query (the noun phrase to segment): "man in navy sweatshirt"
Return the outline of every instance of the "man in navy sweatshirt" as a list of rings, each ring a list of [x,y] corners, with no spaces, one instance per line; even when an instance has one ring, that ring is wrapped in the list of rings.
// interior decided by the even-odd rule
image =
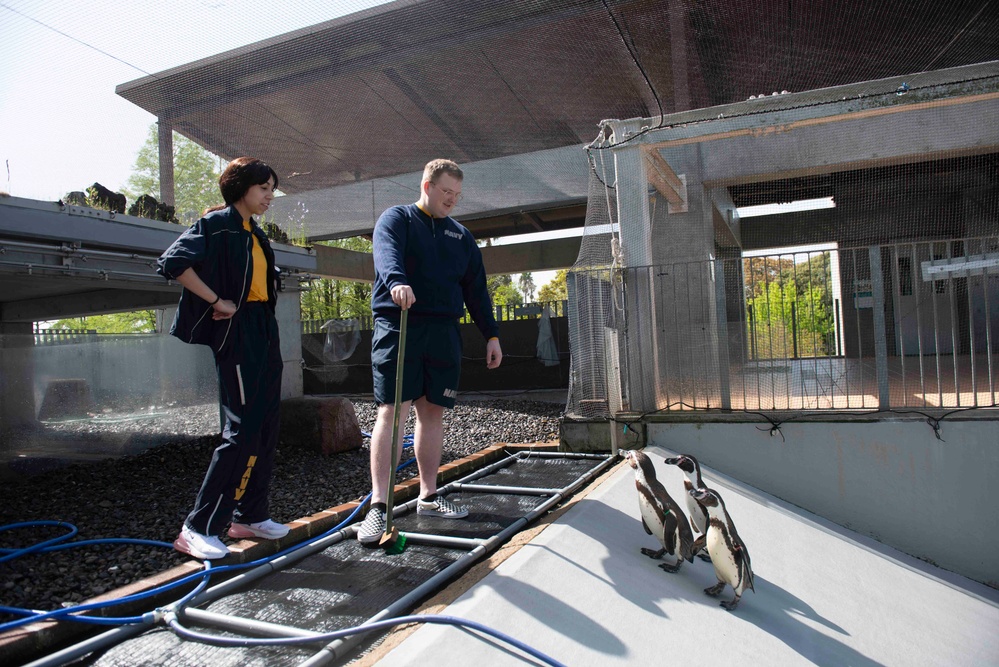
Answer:
[[[372,290],[372,310],[375,318],[372,345],[372,364],[377,417],[371,440],[372,495],[370,508],[359,530],[357,539],[363,544],[376,546],[384,531],[387,489],[392,464],[391,454],[400,317],[402,309],[409,310],[401,400],[400,424],[405,423],[411,404],[416,410],[415,448],[421,488],[417,509],[419,515],[461,519],[469,512],[438,495],[436,481],[442,455],[444,410],[455,407],[463,347],[458,323],[466,307],[486,341],[486,363],[489,370],[500,366],[502,354],[480,251],[471,233],[448,215],[461,198],[463,173],[456,163],[439,158],[425,165],[418,203],[388,208],[377,221],[373,238],[375,279]]]

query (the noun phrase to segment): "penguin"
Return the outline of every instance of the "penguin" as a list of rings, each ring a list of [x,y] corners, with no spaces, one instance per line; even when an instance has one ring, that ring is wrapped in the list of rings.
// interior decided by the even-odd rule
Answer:
[[[733,588],[736,597],[730,601],[721,601],[721,606],[730,611],[735,610],[743,593],[747,588],[754,591],[754,580],[749,552],[738,534],[721,498],[717,492],[708,488],[702,488],[693,492],[694,498],[704,506],[708,515],[708,522],[706,535],[706,544],[719,584],[703,590],[708,596],[715,597],[721,594],[727,584]]]
[[[706,532],[707,520],[707,511],[693,496],[694,492],[705,487],[701,474],[699,463],[694,456],[687,454],[682,454],[678,457],[665,459],[666,465],[676,465],[684,474],[685,499],[692,529],[700,535],[695,541],[697,547],[694,552],[697,556],[706,561],[710,560],[702,538]]]
[[[630,450],[625,455],[629,464],[635,471],[636,485],[639,496],[639,506],[643,527],[647,533],[656,537],[662,545],[662,549],[657,550],[642,548],[641,553],[655,559],[661,559],[665,553],[676,556],[676,564],[663,563],[658,566],[666,572],[674,573],[679,571],[685,559],[693,562],[693,535],[687,520],[679,506],[669,495],[657,478],[651,459],[641,451]]]

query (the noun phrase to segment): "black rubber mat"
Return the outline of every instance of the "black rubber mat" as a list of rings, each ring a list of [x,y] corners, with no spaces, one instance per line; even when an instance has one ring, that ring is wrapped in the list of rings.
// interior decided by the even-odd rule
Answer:
[[[410,543],[401,554],[388,555],[380,549],[362,547],[355,539],[347,539],[254,582],[247,587],[201,607],[212,612],[321,632],[347,628],[363,623],[459,560],[467,550]],[[219,647],[182,639],[167,629],[156,628],[96,655],[92,655],[73,664],[122,667],[140,665],[175,666],[270,666],[297,665],[314,655],[326,642],[297,646],[267,647]],[[419,517],[414,511],[395,518],[399,531],[482,539],[490,538],[547,502],[548,496],[464,491],[447,494],[449,499],[470,509],[468,518],[460,520]],[[479,485],[562,489],[591,473],[607,459],[528,457],[467,483]],[[373,633],[353,651],[354,656],[377,642],[384,633]],[[200,627],[188,622],[188,628],[221,636],[235,636],[224,630]]]

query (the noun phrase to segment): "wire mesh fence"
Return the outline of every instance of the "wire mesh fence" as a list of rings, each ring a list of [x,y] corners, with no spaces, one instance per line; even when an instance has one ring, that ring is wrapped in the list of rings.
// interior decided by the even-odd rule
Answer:
[[[628,405],[630,396],[644,390],[656,396],[655,410],[699,410],[722,409],[751,411],[870,410],[995,407],[999,396],[999,239],[993,236],[786,253],[681,264],[574,272],[573,286],[582,325],[575,330],[572,410],[586,417],[608,416],[616,400]],[[655,340],[628,344],[643,318],[654,318]],[[637,314],[623,306],[633,300],[628,290],[650,295],[654,307]],[[721,300],[706,298],[720,289]],[[580,353],[593,349],[590,359]]]

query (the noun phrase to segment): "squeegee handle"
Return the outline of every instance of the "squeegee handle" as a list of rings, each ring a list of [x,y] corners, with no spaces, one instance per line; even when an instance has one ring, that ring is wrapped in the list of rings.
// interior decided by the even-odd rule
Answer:
[[[391,459],[389,483],[387,491],[386,521],[385,534],[391,533],[393,520],[394,490],[396,479],[396,470],[399,455],[398,446],[401,400],[403,384],[403,376],[407,329],[408,309],[401,310],[399,339],[398,343],[392,432]]]

